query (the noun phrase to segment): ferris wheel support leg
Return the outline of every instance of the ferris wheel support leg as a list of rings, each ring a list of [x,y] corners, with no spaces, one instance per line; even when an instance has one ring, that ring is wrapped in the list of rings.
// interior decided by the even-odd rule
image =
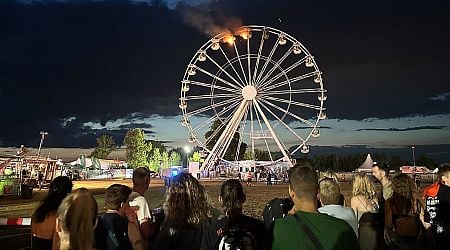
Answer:
[[[253,100],[253,103],[260,114],[263,120],[270,132],[272,137],[276,143],[278,147],[283,155],[283,157],[290,167],[293,167],[293,164],[283,147],[281,143],[273,130],[273,129],[264,113],[256,100]]]
[[[225,153],[233,137],[235,132],[239,126],[240,122],[244,115],[248,101],[244,100],[243,99],[230,121],[227,125],[211,151],[202,165],[201,170],[209,169],[214,166],[216,160],[222,158]]]

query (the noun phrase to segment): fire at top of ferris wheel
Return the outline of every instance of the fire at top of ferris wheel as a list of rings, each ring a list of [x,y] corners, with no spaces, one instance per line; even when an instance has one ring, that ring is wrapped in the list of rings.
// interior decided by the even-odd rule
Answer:
[[[299,150],[303,153],[309,153],[309,147],[307,143],[310,139],[319,137],[319,121],[326,118],[324,102],[327,98],[327,92],[323,87],[322,74],[313,56],[304,45],[286,33],[270,27],[250,25],[216,35],[208,41],[196,52],[187,66],[181,85],[179,105],[183,115],[182,124],[189,130],[189,141],[197,143],[209,153],[203,167],[209,167],[222,159],[233,140],[239,144],[233,157],[236,161],[242,157],[241,146],[245,144],[253,157],[256,150],[266,151],[272,161],[285,161],[291,164],[290,156]],[[213,123],[217,123],[212,133],[204,136]],[[277,158],[280,151],[282,156]]]

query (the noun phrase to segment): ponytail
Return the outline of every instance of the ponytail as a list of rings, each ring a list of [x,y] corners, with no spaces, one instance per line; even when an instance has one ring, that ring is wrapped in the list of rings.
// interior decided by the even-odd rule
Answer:
[[[222,200],[222,204],[225,210],[225,212],[230,222],[233,223],[237,222],[238,218],[242,213],[242,206],[246,199],[241,183],[238,180],[232,179],[226,181],[222,184],[220,196]]]

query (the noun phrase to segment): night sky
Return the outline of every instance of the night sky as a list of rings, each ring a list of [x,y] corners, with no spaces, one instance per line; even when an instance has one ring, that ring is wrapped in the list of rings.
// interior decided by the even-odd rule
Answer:
[[[178,106],[180,83],[187,64],[199,47],[211,37],[206,26],[226,27],[253,24],[269,26],[280,29],[301,41],[313,55],[323,73],[324,84],[329,93],[326,103],[328,119],[320,124],[328,128],[321,131],[322,136],[312,145],[353,148],[409,148],[412,144],[441,160],[450,160],[450,2],[445,0],[427,1],[387,1],[383,0],[371,1],[227,0],[170,1],[118,0],[114,1],[92,0],[28,0],[14,1],[2,0],[0,4],[0,147],[38,146],[41,129],[48,132],[45,142],[45,147],[93,147],[98,136],[102,134],[112,135],[120,145],[125,134],[131,128],[143,128],[149,139],[159,140],[170,146],[181,146],[187,143],[187,132],[180,124],[180,112]]]

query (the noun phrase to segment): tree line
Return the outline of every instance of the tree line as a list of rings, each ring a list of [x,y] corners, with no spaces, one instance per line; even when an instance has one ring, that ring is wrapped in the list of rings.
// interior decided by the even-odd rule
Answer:
[[[182,160],[181,153],[180,154],[181,149],[173,149],[168,151],[166,147],[161,142],[150,140],[146,140],[144,130],[136,128],[128,131],[125,136],[123,143],[126,147],[126,160],[129,167],[134,168],[144,166],[153,171],[158,172],[162,169],[181,164]],[[101,159],[105,158],[113,151],[117,149],[114,139],[109,135],[102,135],[96,140],[97,144],[90,156]]]
[[[141,166],[145,166],[158,173],[161,169],[183,164],[181,163],[187,161],[187,156],[182,148],[178,148],[169,150],[160,142],[145,139],[145,135],[142,129],[136,128],[128,131],[125,136],[123,143],[126,147],[126,158],[129,167],[133,168]],[[309,164],[312,168],[320,170],[330,169],[336,171],[355,171],[365,160],[368,154],[356,154],[340,156],[333,154],[311,156],[303,154],[296,162],[303,162]],[[250,160],[254,159],[262,161],[270,161],[270,153],[264,150],[256,149],[252,152],[247,149],[247,145],[240,140],[239,133],[236,133],[230,144],[223,158],[232,161],[236,159],[241,160]],[[110,153],[116,149],[116,144],[113,138],[108,135],[101,135],[97,140],[97,145],[91,155],[91,157],[100,158],[106,158]],[[398,170],[401,166],[414,164],[403,159],[399,156],[390,156],[374,153],[371,158],[375,161],[388,163],[392,170]],[[206,146],[211,150],[221,133],[214,133],[215,130],[220,130],[220,121],[216,120],[212,124],[209,131],[204,135],[208,142]],[[424,154],[416,159],[416,166],[425,166],[433,170],[438,164],[433,160]],[[194,162],[202,162],[201,148],[195,147],[189,161]],[[281,157],[281,153],[274,151],[273,158]],[[236,152],[239,147],[239,151],[236,158]]]

